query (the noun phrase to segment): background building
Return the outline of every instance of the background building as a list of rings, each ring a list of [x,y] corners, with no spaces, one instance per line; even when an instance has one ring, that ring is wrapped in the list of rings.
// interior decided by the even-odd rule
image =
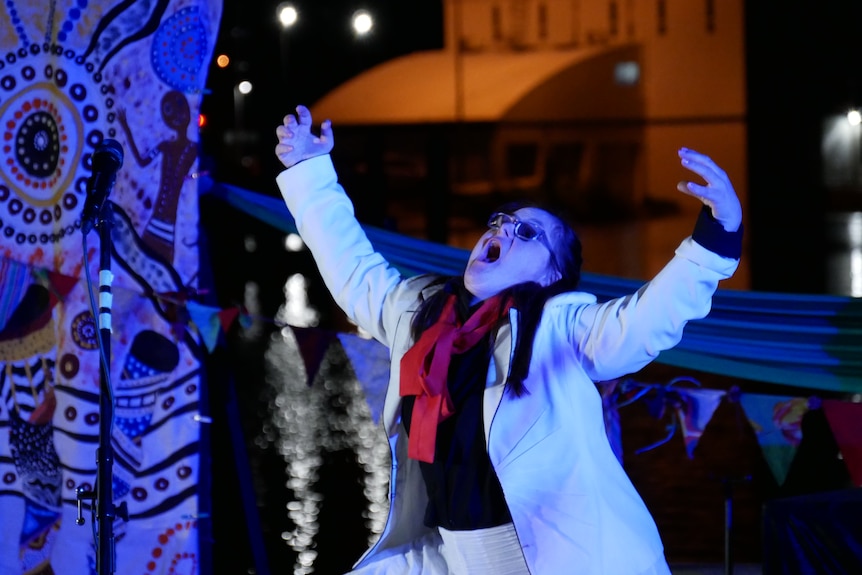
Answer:
[[[747,202],[746,98],[743,7],[741,2],[522,0],[449,0],[444,3],[444,48],[415,52],[382,63],[344,82],[312,104],[315,119],[332,118],[338,137],[336,156],[342,178],[354,196],[378,200],[369,216],[406,232],[465,247],[475,239],[458,226],[475,226],[494,205],[511,198],[533,198],[567,209],[575,224],[694,212],[700,207],[676,191],[676,183],[687,175],[678,165],[676,150],[683,145],[707,152],[730,173],[744,206]],[[649,278],[666,262],[667,251],[649,240],[636,258],[586,258],[592,272]],[[425,221],[409,218],[398,199],[424,199]],[[742,289],[749,287],[746,264],[731,284]],[[693,219],[687,216],[677,221],[687,227]],[[587,228],[585,241],[588,251],[592,242]]]

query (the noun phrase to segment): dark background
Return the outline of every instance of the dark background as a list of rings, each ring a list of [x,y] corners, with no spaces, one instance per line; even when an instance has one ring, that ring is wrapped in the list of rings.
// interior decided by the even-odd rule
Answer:
[[[417,51],[442,48],[442,2],[438,0],[376,0],[362,5],[346,0],[293,2],[300,12],[297,24],[283,33],[275,17],[277,2],[269,0],[239,2],[235,0],[225,0],[220,33],[214,54],[231,54],[231,65],[223,70],[212,63],[207,84],[211,92],[203,101],[202,111],[210,121],[201,134],[204,153],[214,158],[216,178],[263,192],[275,193],[274,176],[281,169],[272,151],[276,143],[275,128],[287,113],[292,113],[298,104],[311,105],[326,93],[359,73],[393,57]],[[230,142],[236,129],[233,105],[233,85],[244,79],[251,81],[256,88],[247,98],[249,104],[245,111],[244,146]],[[373,13],[376,22],[368,37],[357,38],[349,27],[350,16],[361,7]]]
[[[826,252],[830,249],[826,215],[832,210],[862,210],[858,191],[839,196],[827,193],[821,184],[820,143],[822,118],[862,104],[859,31],[862,3],[852,0],[796,3],[745,0],[748,97],[749,228],[752,286],[757,291],[823,293],[826,285]],[[363,6],[374,13],[377,27],[370,37],[357,42],[348,27],[349,16],[359,5],[343,0],[294,2],[301,10],[299,24],[283,37],[274,16],[277,2],[226,0],[216,53],[230,53],[233,62],[227,69],[211,68],[202,111],[208,119],[200,134],[205,167],[214,179],[275,196],[274,178],[280,169],[273,155],[275,125],[299,103],[311,104],[335,86],[382,61],[413,51],[442,48],[442,1],[379,1]],[[212,546],[214,573],[290,572],[295,559],[279,534],[289,528],[285,506],[290,497],[284,485],[284,461],[275,453],[252,444],[267,410],[263,354],[275,325],[254,341],[230,332],[211,359],[212,465]],[[796,470],[784,492],[771,482],[755,440],[732,407],[722,407],[715,417],[724,449],[703,445],[698,453],[715,453],[715,457],[700,457],[694,467],[679,449],[656,451],[645,467],[628,468],[637,485],[645,485],[647,503],[669,509],[667,513],[695,513],[703,527],[703,540],[687,546],[685,560],[717,563],[722,560],[723,477],[743,478],[735,492],[739,514],[737,552],[740,561],[760,561],[759,504],[778,495],[839,487],[846,479],[840,468],[809,477],[834,451],[828,441],[794,464]],[[288,253],[282,248],[283,234],[208,197],[201,197],[201,220],[212,272],[213,295],[221,307],[242,302],[244,285],[250,280],[260,286],[261,314],[273,318],[284,297],[281,289],[289,275],[302,270],[315,283],[313,264],[306,253]],[[337,502],[339,529],[321,532],[315,574],[345,571],[364,549],[359,505],[344,495],[350,483],[327,487]],[[647,444],[656,426],[647,413],[631,413],[623,426],[632,446]],[[339,329],[341,320],[323,286],[312,283],[313,304],[322,311],[321,326]],[[234,114],[232,88],[240,79],[249,79],[255,86],[239,128]],[[356,470],[340,453],[325,464],[343,475]],[[656,477],[676,477],[683,464],[688,471],[687,483],[655,485]],[[705,387],[728,387],[732,382],[706,376]],[[258,248],[250,254],[243,246],[251,234]],[[748,391],[772,393],[772,388],[750,384]],[[691,538],[691,533],[664,533],[665,538]],[[654,378],[667,380],[663,367],[655,366]],[[781,389],[781,393],[805,396],[806,390]],[[662,500],[672,496],[679,500],[677,510]],[[693,483],[702,487],[697,493],[685,492]]]

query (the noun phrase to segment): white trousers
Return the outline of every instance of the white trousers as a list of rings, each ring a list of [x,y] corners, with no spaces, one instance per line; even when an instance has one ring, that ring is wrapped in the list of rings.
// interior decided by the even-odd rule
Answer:
[[[529,571],[525,560],[513,525],[510,523],[497,527],[467,531],[449,531],[442,528],[438,528],[443,542],[441,551],[446,560],[451,575],[529,575]]]
[[[372,562],[352,571],[347,575],[530,575],[512,523],[498,527],[468,531],[450,531],[440,528],[439,534],[431,534],[401,547],[384,551]]]

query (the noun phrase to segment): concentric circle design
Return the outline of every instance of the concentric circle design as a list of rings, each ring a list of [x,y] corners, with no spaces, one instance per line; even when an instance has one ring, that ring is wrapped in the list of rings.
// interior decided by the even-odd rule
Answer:
[[[69,138],[75,138],[83,130],[79,113],[70,100],[61,93],[55,93],[55,86],[43,82],[34,84],[0,105],[0,125],[2,129],[2,146],[0,150],[0,161],[3,165],[2,176],[9,188],[26,203],[32,206],[45,207],[59,205],[63,190],[69,186],[79,155],[77,146],[70,146]]]
[[[154,35],[151,51],[151,59],[154,70],[161,80],[178,91],[186,93],[196,93],[202,90],[201,81],[205,72],[204,65],[209,49],[207,43],[208,27],[202,20],[202,16],[198,7],[191,6],[181,9],[163,23]]]
[[[112,86],[102,86],[102,79],[88,70],[87,63],[71,49],[61,45],[44,43],[0,55],[0,187],[0,238],[14,241],[21,257],[26,257],[29,249],[36,251],[47,245],[58,244],[80,228],[80,213],[86,193],[86,182],[90,175],[90,155],[105,137],[115,137]]]
[[[98,338],[99,336],[95,321],[91,312],[85,311],[78,314],[73,320],[71,326],[72,338],[76,345],[85,350],[93,350],[98,349]]]
[[[45,111],[36,111],[25,119],[20,127],[14,140],[15,158],[25,174],[39,180],[35,187],[46,186],[46,179],[56,173],[61,174],[58,169],[60,148],[59,128],[53,115]],[[18,166],[13,166],[13,171],[18,171]]]
[[[76,355],[69,353],[68,354],[64,354],[59,363],[60,372],[66,380],[70,380],[76,376],[80,368],[80,362]]]

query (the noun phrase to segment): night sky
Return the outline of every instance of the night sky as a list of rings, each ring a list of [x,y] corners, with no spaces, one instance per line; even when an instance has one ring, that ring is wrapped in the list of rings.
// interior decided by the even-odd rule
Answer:
[[[374,0],[364,3],[348,0],[298,0],[293,3],[300,15],[294,26],[283,32],[276,18],[276,8],[282,2],[270,0],[225,0],[220,31],[208,77],[209,94],[203,99],[202,110],[208,121],[201,134],[204,155],[211,156],[216,166],[210,169],[218,180],[266,191],[278,169],[271,151],[275,144],[274,130],[285,114],[301,103],[310,106],[329,91],[350,78],[386,60],[416,51],[443,48],[442,0]],[[255,89],[248,96],[242,120],[245,133],[244,145],[232,144],[236,121],[232,88],[241,80],[251,80]],[[350,18],[359,8],[369,11],[375,19],[374,29],[365,37],[357,38],[350,27]],[[232,63],[225,69],[218,68],[214,61],[217,54],[229,54]]]

